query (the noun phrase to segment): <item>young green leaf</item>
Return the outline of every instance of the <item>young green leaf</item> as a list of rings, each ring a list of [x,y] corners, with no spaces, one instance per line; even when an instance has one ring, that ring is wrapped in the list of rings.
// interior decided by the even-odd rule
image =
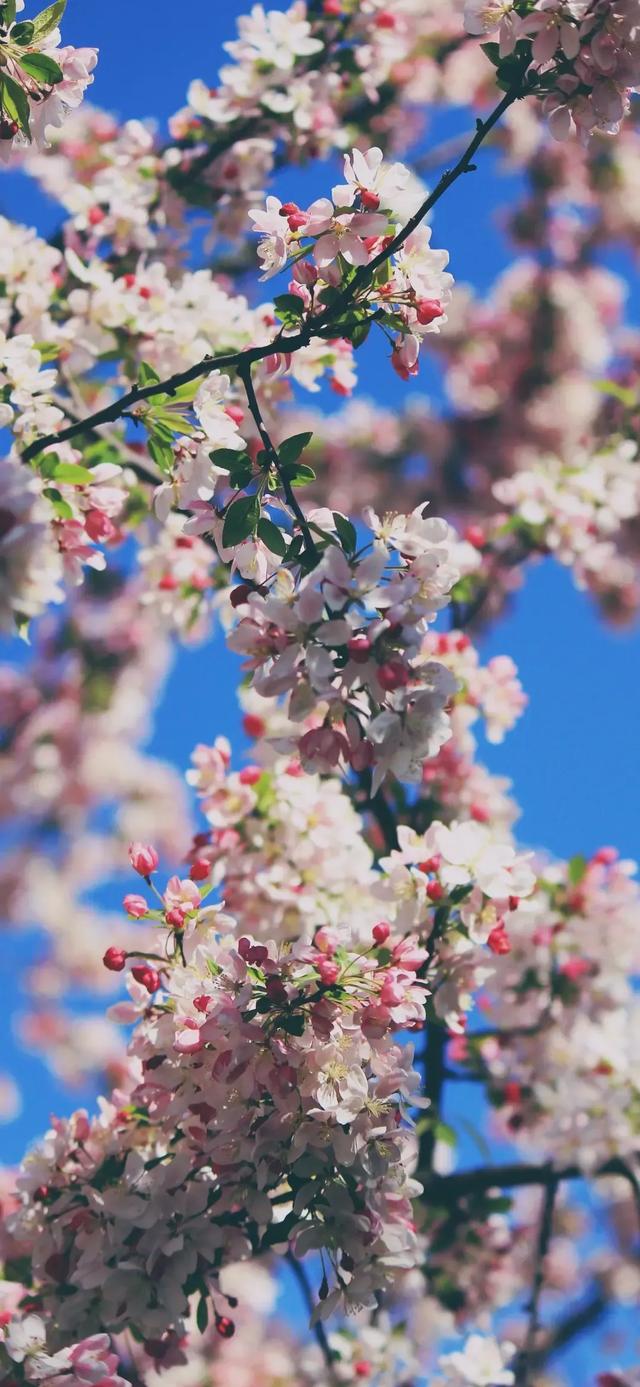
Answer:
[[[222,544],[226,547],[233,547],[255,533],[260,516],[260,502],[257,495],[253,494],[249,496],[242,496],[230,503],[225,515],[222,537]]]
[[[257,527],[257,532],[259,537],[264,543],[270,551],[280,557],[285,557],[287,552],[287,546],[283,533],[276,524],[266,517],[264,517],[259,520]]]
[[[12,42],[22,45],[30,44],[34,36],[34,24],[30,21],[24,21],[14,25],[11,35]]]
[[[282,469],[283,473],[286,477],[293,487],[301,487],[307,485],[316,479],[316,473],[312,468],[300,463],[294,463]]]
[[[171,473],[174,465],[174,453],[172,443],[155,433],[149,435],[148,447],[151,458],[159,469],[164,473]]]
[[[58,461],[53,470],[49,475],[57,482],[78,485],[83,485],[90,484],[94,479],[90,470],[83,466],[73,463],[67,463]]]
[[[160,382],[160,377],[155,369],[145,361],[141,361],[138,372],[138,384],[143,387]]]
[[[3,0],[2,9],[2,21],[4,25],[8,27],[14,23],[16,16],[17,7],[16,0]]]
[[[43,53],[28,53],[19,58],[19,66],[42,86],[52,86],[61,81],[63,77],[63,73],[58,63],[48,55]]]
[[[30,140],[30,127],[29,122],[30,110],[27,96],[23,88],[3,70],[0,79],[0,100],[3,108],[10,120],[16,121],[25,137]]]
[[[280,463],[284,466],[295,463],[300,456],[309,444],[314,434],[310,432],[292,436],[278,445],[277,451]]]
[[[241,462],[248,462],[247,454],[230,449],[218,449],[211,452],[209,456],[214,465],[224,471],[230,471]]]
[[[64,14],[66,6],[66,0],[54,0],[54,2],[48,6],[36,16],[33,22],[34,28],[34,39],[38,41],[47,36],[57,27]]]
[[[346,553],[354,553],[357,543],[357,536],[355,528],[351,522],[341,514],[334,512],[333,517],[338,537],[342,546]]]

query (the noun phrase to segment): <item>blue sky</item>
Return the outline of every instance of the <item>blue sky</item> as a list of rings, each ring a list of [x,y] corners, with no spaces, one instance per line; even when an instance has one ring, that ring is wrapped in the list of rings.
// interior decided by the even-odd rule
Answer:
[[[614,842],[627,856],[639,856],[640,758],[635,693],[640,677],[640,639],[637,630],[621,633],[606,628],[585,596],[576,592],[569,575],[548,561],[532,569],[511,610],[483,642],[486,655],[506,651],[516,660],[531,704],[516,730],[500,746],[482,752],[492,770],[510,776],[523,811],[519,832],[524,843],[566,855]],[[98,45],[101,53],[91,100],[123,117],[152,115],[162,126],[168,115],[182,104],[190,77],[201,76],[213,86],[222,55],[221,42],[233,35],[236,16],[248,9],[248,0],[192,0],[183,9],[170,0],[113,0],[69,0],[64,34],[67,42]],[[234,692],[236,664],[218,636],[204,648],[180,652],[157,713],[152,745],[154,751],[185,767],[193,744],[224,732],[239,746],[241,737]],[[500,230],[500,210],[517,188],[517,178],[500,176],[490,154],[482,153],[477,174],[460,182],[438,207],[434,221],[433,244],[449,248],[454,276],[484,290],[509,259]],[[43,1128],[53,1107],[68,1108],[70,1100],[43,1071],[38,1059],[19,1055],[9,1032],[10,1003],[2,1017],[6,1051],[2,1067],[14,1067],[27,1093],[25,1111],[3,1134],[3,1158],[16,1160],[27,1142]],[[438,380],[426,366],[418,382],[404,387],[389,369],[384,353],[368,347],[360,373],[359,395],[392,403],[408,390],[439,396]],[[0,182],[0,211],[48,233],[59,219],[55,207],[21,176],[4,175]],[[280,184],[295,199],[319,194],[334,181],[330,170],[296,173]],[[23,941],[8,941],[1,968],[5,998],[15,987],[13,966]],[[469,119],[461,114],[436,123],[433,139],[466,127]],[[633,309],[639,287],[635,282],[629,304]]]

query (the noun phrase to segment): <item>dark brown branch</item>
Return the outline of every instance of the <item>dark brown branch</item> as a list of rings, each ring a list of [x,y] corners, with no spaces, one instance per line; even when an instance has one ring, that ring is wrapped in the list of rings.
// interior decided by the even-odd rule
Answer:
[[[528,1323],[525,1341],[518,1357],[515,1378],[516,1387],[527,1387],[529,1380],[532,1360],[536,1347],[540,1325],[540,1304],[545,1280],[545,1264],[552,1237],[554,1208],[558,1189],[558,1180],[552,1165],[547,1166],[549,1178],[546,1185],[536,1250],[531,1296],[528,1308]]]
[[[399,249],[458,178],[474,169],[473,158],[484,140],[511,104],[524,95],[523,76],[503,97],[486,121],[478,121],[475,133],[464,153],[453,167],[445,172],[432,192],[384,250],[367,265],[360,268],[344,291],[324,313],[312,315],[297,332],[287,337],[282,330],[272,342],[235,352],[209,356],[193,366],[166,379],[142,387],[137,385],[110,405],[79,422],[36,440],[27,447],[22,456],[25,462],[29,462],[47,448],[76,437],[90,429],[114,422],[140,403],[160,393],[174,394],[178,388],[217,370],[228,369],[246,369],[282,349],[291,354],[308,345],[313,338],[326,336],[332,324],[361,290],[369,287],[376,272]]]
[[[615,1157],[601,1165],[593,1172],[586,1171],[577,1165],[571,1165],[555,1170],[547,1164],[509,1163],[479,1167],[442,1176],[433,1175],[429,1170],[419,1171],[419,1177],[425,1181],[428,1195],[432,1193],[438,1200],[457,1199],[469,1194],[481,1193],[493,1188],[547,1187],[551,1183],[557,1183],[573,1179],[584,1180],[594,1177],[619,1176],[630,1181],[634,1186],[638,1184],[637,1178],[624,1160]]]

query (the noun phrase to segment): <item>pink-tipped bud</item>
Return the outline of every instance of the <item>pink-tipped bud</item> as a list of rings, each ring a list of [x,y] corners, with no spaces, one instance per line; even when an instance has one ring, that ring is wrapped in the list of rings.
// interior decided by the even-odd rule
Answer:
[[[377,673],[379,681],[383,689],[388,692],[392,692],[399,688],[406,686],[410,678],[410,672],[400,659],[393,659],[386,662],[379,666]]]
[[[437,319],[443,316],[444,312],[441,304],[438,300],[425,298],[417,301],[416,306],[416,311],[419,323],[426,326]]]
[[[97,509],[92,509],[85,513],[84,521],[85,529],[90,538],[97,543],[107,543],[117,536],[118,530],[109,516]]]
[[[463,530],[463,538],[475,548],[480,549],[484,548],[486,541],[486,537],[485,532],[481,526],[476,524],[470,524]]]
[[[190,879],[195,882],[207,880],[211,872],[211,863],[203,858],[198,858],[191,864],[189,872]]]
[[[334,953],[339,943],[339,938],[336,932],[328,928],[323,926],[316,931],[314,938],[314,946],[323,953],[330,957]]]
[[[299,211],[299,205],[292,201],[289,201],[282,205],[279,211],[279,215],[282,217],[288,217]]]
[[[159,863],[159,858],[158,854],[153,846],[139,842],[135,842],[130,845],[129,852],[129,859],[134,870],[144,877],[146,877],[153,873],[157,868]]]
[[[148,964],[140,964],[133,967],[131,971],[134,979],[144,986],[149,993],[152,994],[157,991],[160,985],[160,978],[158,972]]]
[[[147,902],[142,896],[135,894],[129,894],[124,897],[123,903],[124,909],[131,918],[136,919],[144,918],[149,913],[149,907]]]
[[[126,964],[127,954],[123,949],[111,946],[106,951],[103,957],[103,964],[108,970],[118,972],[123,970]]]
[[[242,722],[243,729],[248,737],[257,738],[263,736],[266,729],[266,725],[264,719],[257,715],[248,713],[244,715]]]
[[[337,980],[340,974],[340,968],[339,964],[330,959],[322,958],[317,960],[315,965],[321,980],[326,985],[333,985]]]
[[[504,921],[500,921],[490,933],[487,940],[488,946],[492,952],[498,955],[503,955],[508,954],[511,950],[511,942],[504,925]]]
[[[289,228],[292,232],[296,232],[306,225],[308,218],[306,214],[300,211],[298,211],[290,215],[287,219]]]
[[[391,928],[388,922],[384,921],[380,921],[372,928],[372,936],[376,943],[381,946],[385,944],[389,937],[391,932]]]
[[[184,910],[179,906],[175,906],[165,912],[165,917],[167,924],[177,930],[181,930],[184,928],[185,916]]]
[[[253,764],[242,769],[239,773],[238,778],[241,784],[247,786],[255,785],[261,778],[263,773],[261,767]]]
[[[356,663],[364,663],[368,659],[371,648],[371,640],[364,632],[354,634],[347,642],[347,649],[350,656]]]
[[[371,190],[367,189],[360,189],[360,199],[363,207],[368,211],[373,212],[377,211],[380,205],[380,198],[378,194]]]
[[[426,893],[430,900],[435,903],[442,899],[445,893],[444,888],[440,882],[434,880],[429,882],[426,888]]]

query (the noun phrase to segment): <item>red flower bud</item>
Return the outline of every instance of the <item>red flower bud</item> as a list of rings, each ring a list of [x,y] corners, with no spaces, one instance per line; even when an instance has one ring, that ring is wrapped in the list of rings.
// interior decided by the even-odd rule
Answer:
[[[489,934],[487,942],[491,951],[498,955],[503,955],[508,954],[511,950],[511,942],[504,925],[504,921],[500,921]]]
[[[256,738],[260,737],[264,734],[266,725],[263,719],[257,715],[253,714],[245,714],[242,721],[243,729],[248,737]]]
[[[382,921],[373,926],[372,933],[372,937],[378,945],[383,945],[390,936],[391,930],[389,923],[385,921]]]
[[[419,299],[416,305],[416,310],[419,323],[426,326],[444,314],[444,311],[441,304],[437,299]]]
[[[217,1332],[222,1338],[227,1339],[231,1338],[235,1332],[235,1324],[233,1320],[227,1316],[222,1316],[216,1315],[215,1327]]]
[[[152,994],[157,991],[160,985],[160,980],[158,972],[153,968],[146,964],[141,964],[133,967],[131,971],[134,978],[145,987],[150,994]]]
[[[432,902],[436,902],[442,899],[445,893],[444,888],[439,881],[434,880],[429,882],[426,888],[426,894]]]
[[[363,632],[353,635],[347,642],[347,649],[352,659],[357,663],[364,663],[368,658],[371,647],[371,639]]]
[[[380,205],[380,198],[378,194],[371,190],[367,189],[360,189],[360,199],[363,206],[367,211],[376,212]]]
[[[211,870],[211,863],[203,858],[198,858],[191,864],[189,874],[191,880],[195,882],[204,880],[209,877]]]
[[[380,665],[377,672],[379,681],[383,689],[389,693],[401,687],[405,687],[409,681],[410,675],[409,671],[400,659],[392,659]]]
[[[125,967],[127,956],[126,951],[111,945],[106,951],[103,957],[103,963],[106,968],[111,971],[122,971]]]

